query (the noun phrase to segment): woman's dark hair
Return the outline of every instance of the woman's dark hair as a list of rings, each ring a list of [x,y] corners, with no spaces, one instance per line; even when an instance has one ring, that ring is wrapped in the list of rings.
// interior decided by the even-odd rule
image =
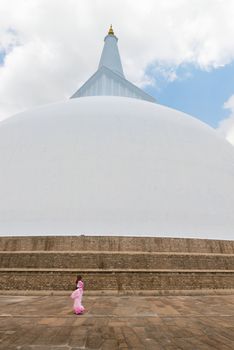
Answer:
[[[82,276],[80,275],[78,275],[76,281],[76,285],[81,279],[82,281]]]

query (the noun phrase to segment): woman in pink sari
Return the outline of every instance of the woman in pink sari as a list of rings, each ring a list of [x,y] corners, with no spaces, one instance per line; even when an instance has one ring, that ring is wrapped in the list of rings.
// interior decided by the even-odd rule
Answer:
[[[84,285],[83,281],[81,276],[77,276],[76,285],[76,290],[71,294],[71,298],[74,299],[74,303],[73,307],[74,313],[78,315],[83,313],[85,309],[84,308],[82,305],[82,300]]]

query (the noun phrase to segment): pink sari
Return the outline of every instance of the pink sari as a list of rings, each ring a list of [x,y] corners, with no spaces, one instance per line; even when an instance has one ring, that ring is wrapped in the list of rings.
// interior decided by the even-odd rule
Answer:
[[[82,298],[83,294],[84,284],[82,281],[79,281],[77,285],[77,289],[71,294],[71,298],[75,300],[74,301],[73,309],[76,314],[82,314],[84,311],[85,310],[83,306],[82,305]]]

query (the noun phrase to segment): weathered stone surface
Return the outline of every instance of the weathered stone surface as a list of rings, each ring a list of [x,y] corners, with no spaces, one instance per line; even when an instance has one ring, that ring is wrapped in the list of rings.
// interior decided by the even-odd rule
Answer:
[[[234,271],[223,272],[215,271],[204,271],[170,272],[136,271],[123,271],[117,272],[109,271],[104,271],[88,272],[84,270],[77,270],[76,272],[64,271],[51,271],[49,272],[37,270],[39,271],[10,271],[6,272],[0,271],[1,289],[12,290],[73,290],[77,273],[82,275],[86,282],[84,287],[88,290],[116,290],[120,291],[129,290],[176,290],[180,289],[184,290],[199,289],[234,289]]]
[[[104,350],[127,349],[170,350],[232,350],[234,346],[233,326],[234,322],[234,295],[224,296],[170,297],[92,297],[84,295],[83,303],[87,312],[81,316],[74,315],[72,311],[72,301],[69,297],[55,296],[51,297],[25,296],[0,296],[0,349],[7,350],[62,350],[95,349]]]
[[[82,269],[173,269],[209,269],[234,270],[234,254],[213,254],[208,253],[204,254],[192,253],[163,253],[129,252],[50,252],[0,252],[0,264],[1,268],[52,268],[59,269],[57,268]]]
[[[211,240],[205,239],[194,239],[172,238],[148,237],[135,237],[87,236],[55,236],[27,237],[0,237],[0,251],[88,251],[123,251],[168,252],[186,252],[209,253],[219,253],[234,254],[234,241]]]

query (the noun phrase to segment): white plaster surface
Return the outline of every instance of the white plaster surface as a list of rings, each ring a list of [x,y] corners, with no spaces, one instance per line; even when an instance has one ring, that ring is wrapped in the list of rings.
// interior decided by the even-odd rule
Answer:
[[[103,66],[93,75],[86,81],[84,85],[79,88],[72,96],[71,98],[76,98],[90,96],[116,96],[129,97],[133,98],[142,99],[151,102],[155,102],[155,99],[124,78],[115,73],[111,70]]]
[[[118,97],[99,97],[77,98],[64,102],[42,107],[19,114],[0,123],[0,235],[18,235],[25,234],[36,235],[65,234],[135,235],[234,239],[234,149],[210,127],[190,116],[157,104],[130,98]]]
[[[118,48],[117,43],[118,40],[116,36],[112,35],[107,35],[104,40],[105,43],[104,46],[100,60],[99,65],[99,69],[104,66],[112,70],[119,75],[123,77],[124,77],[124,75],[121,61]]]

